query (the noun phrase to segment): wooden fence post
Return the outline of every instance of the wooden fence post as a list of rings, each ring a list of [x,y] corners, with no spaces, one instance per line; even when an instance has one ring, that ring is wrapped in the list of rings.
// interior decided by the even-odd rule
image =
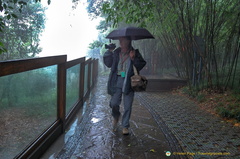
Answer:
[[[66,63],[63,63],[58,65],[57,84],[57,113],[57,118],[61,120],[62,124],[62,132],[66,131],[65,130],[65,124],[66,108]]]

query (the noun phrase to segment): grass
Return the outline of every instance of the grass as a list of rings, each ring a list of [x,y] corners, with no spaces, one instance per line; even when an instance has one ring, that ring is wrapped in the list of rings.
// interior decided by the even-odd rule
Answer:
[[[199,93],[196,97],[197,101],[201,103],[205,101],[206,96],[205,95],[200,93],[200,95]]]
[[[240,108],[239,103],[229,103],[231,104],[224,105],[222,104],[216,107],[216,112],[220,115],[225,118],[231,119],[235,119],[240,122]]]
[[[211,113],[219,116],[226,120],[232,120],[233,123],[239,125],[240,119],[240,92],[238,89],[234,90],[229,90],[221,93],[213,91],[205,90],[198,91],[195,89],[189,89],[189,87],[184,87],[177,91],[182,94],[186,95],[193,100],[196,101],[201,108]]]
[[[35,117],[33,116],[47,117],[56,116],[57,100],[57,96],[56,91],[49,91],[49,92],[44,94],[44,95],[37,94],[33,94],[30,96],[22,96],[17,99],[12,97],[8,100],[12,101],[10,106],[7,98],[5,98],[3,99],[0,104],[1,104],[0,111],[1,112],[5,110],[20,109],[24,110],[25,116],[30,117],[30,116]]]

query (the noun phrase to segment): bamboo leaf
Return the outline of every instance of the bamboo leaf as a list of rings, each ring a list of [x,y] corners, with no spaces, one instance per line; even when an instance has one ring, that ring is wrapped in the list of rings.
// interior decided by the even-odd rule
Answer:
[[[11,19],[11,15],[7,15],[7,19],[10,20]]]
[[[15,14],[11,14],[12,17],[17,18],[19,17]]]

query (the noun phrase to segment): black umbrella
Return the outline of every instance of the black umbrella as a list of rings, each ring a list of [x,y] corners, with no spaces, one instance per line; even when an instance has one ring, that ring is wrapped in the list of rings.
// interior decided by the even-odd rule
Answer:
[[[145,28],[131,27],[127,27],[123,28],[115,30],[108,34],[106,38],[114,40],[121,38],[119,37],[124,37],[128,36],[131,37],[132,40],[149,39],[154,39],[153,35],[146,29]]]

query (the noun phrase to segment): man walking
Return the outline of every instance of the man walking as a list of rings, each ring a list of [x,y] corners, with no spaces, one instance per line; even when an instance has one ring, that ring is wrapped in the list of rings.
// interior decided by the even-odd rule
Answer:
[[[122,117],[123,134],[128,136],[129,132],[128,128],[130,127],[129,121],[131,114],[132,109],[132,105],[134,97],[134,92],[131,86],[131,78],[134,74],[133,65],[135,66],[138,72],[146,65],[146,61],[142,57],[138,50],[133,49],[131,42],[132,42],[131,37],[120,37],[119,40],[120,47],[114,50],[114,51],[110,49],[103,55],[104,63],[107,67],[111,68],[111,71],[109,75],[108,84],[108,94],[111,94],[110,106],[112,110],[113,122],[113,131],[117,131],[117,125],[121,115],[120,111],[120,105],[122,101],[123,96],[123,101],[124,109]]]

